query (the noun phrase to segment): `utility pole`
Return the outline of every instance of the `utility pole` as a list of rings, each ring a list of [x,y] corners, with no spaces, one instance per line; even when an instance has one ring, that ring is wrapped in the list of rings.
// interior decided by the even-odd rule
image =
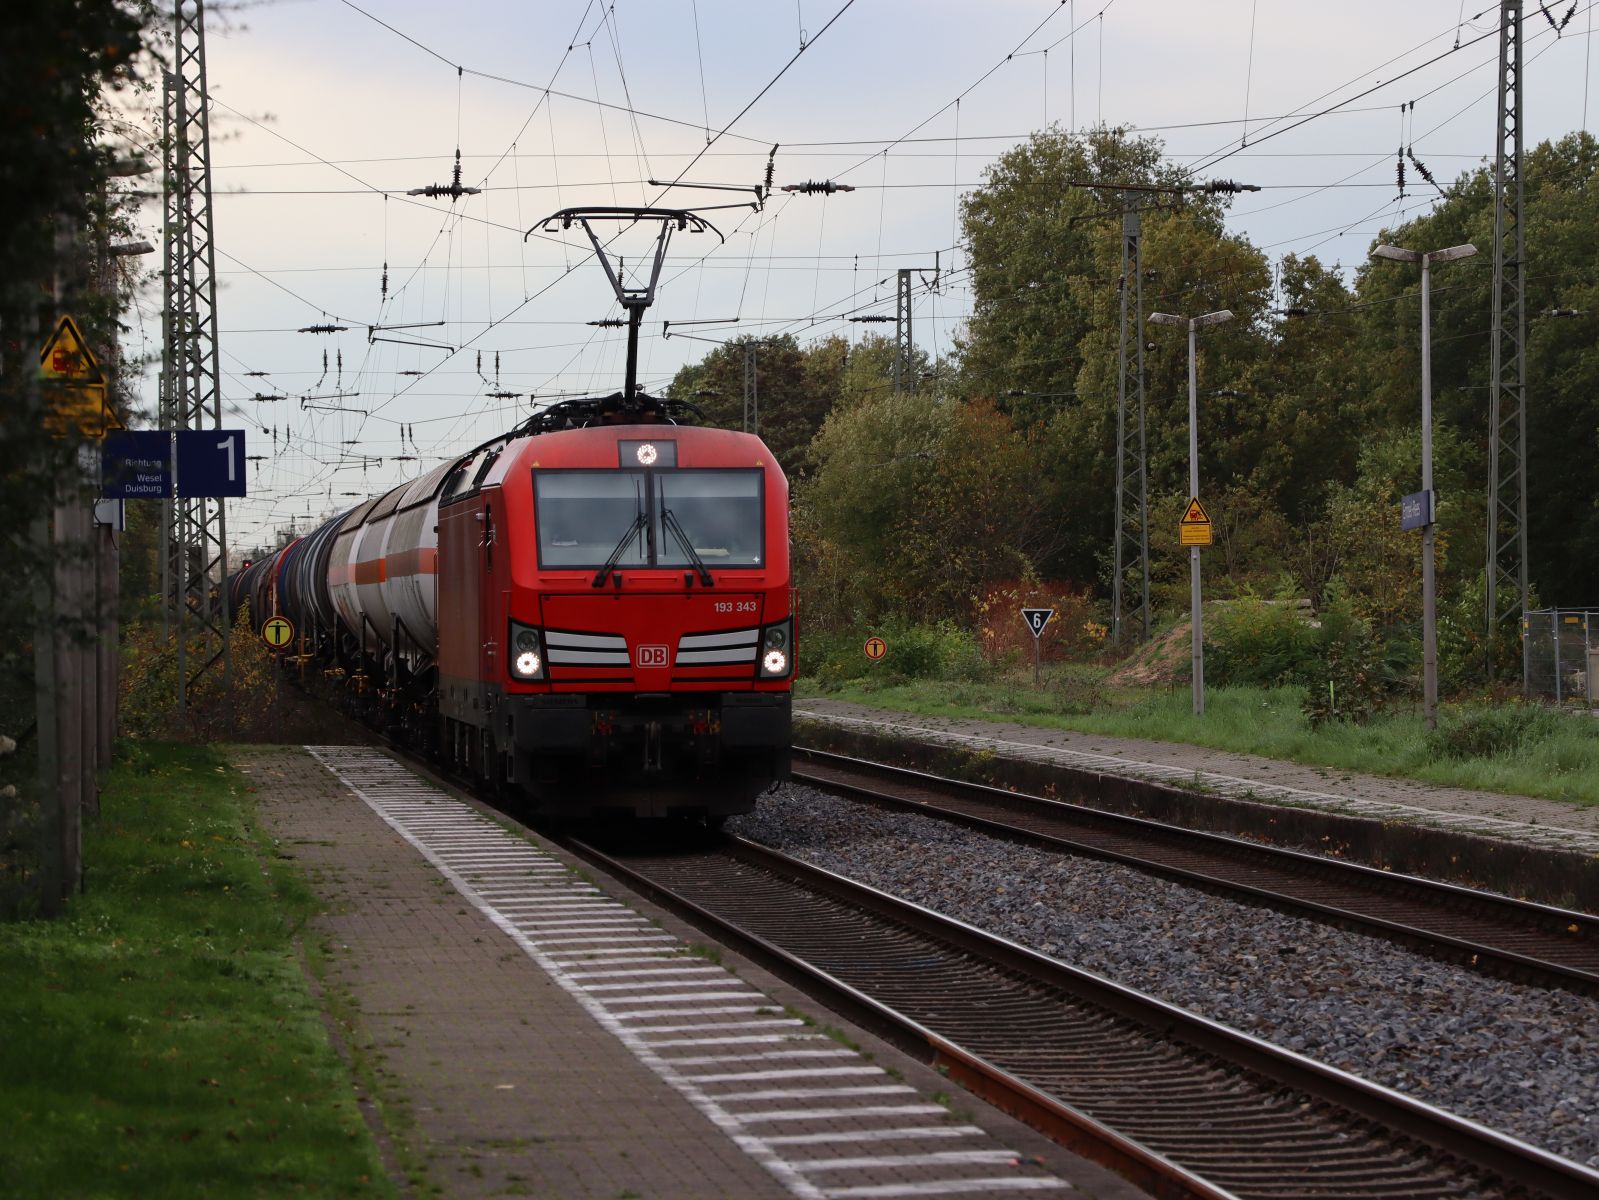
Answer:
[[[757,345],[753,340],[744,344],[744,367],[743,390],[744,407],[743,428],[745,432],[758,434],[759,413],[758,408],[757,353]]]
[[[76,890],[80,871],[79,841],[73,819],[76,791],[62,786],[62,760],[72,755],[61,744],[58,636],[55,595],[56,557],[51,514],[43,513],[34,518],[31,536],[40,567],[34,579],[34,653],[39,792],[41,813],[40,857],[41,869],[40,911],[49,918],[60,914],[67,896]],[[44,420],[47,408],[30,350],[41,339],[35,309],[30,304],[24,312],[21,329],[21,373],[25,403]]]
[[[1430,252],[1418,252],[1387,244],[1379,245],[1373,252],[1374,256],[1397,261],[1419,263],[1421,270],[1421,341],[1422,527],[1424,714],[1425,727],[1430,731],[1436,729],[1438,713],[1435,556],[1435,507],[1433,491],[1433,461],[1430,314],[1430,270],[1433,263],[1450,261],[1476,255],[1476,247],[1468,243]]]
[[[1141,218],[1143,210],[1179,206],[1189,194],[1232,194],[1258,190],[1260,186],[1223,179],[1183,185],[1106,183],[1068,179],[1067,187],[1118,194],[1123,224],[1120,311],[1115,527],[1113,538],[1113,579],[1112,638],[1120,645],[1129,613],[1124,595],[1129,570],[1137,571],[1141,589],[1139,611],[1142,638],[1150,633],[1147,471],[1145,412]],[[1173,196],[1173,201],[1137,204],[1139,194]],[[1129,395],[1137,396],[1137,421],[1130,420]],[[1136,338],[1136,361],[1129,361],[1129,341]],[[1129,311],[1129,279],[1137,312]]]
[[[1494,646],[1505,624],[1513,622],[1519,632],[1528,594],[1526,442],[1525,269],[1522,162],[1523,140],[1523,37],[1521,0],[1501,0],[1500,56],[1496,134],[1493,283],[1490,385],[1489,470],[1485,582],[1486,659],[1489,678],[1495,674]],[[1527,656],[1523,650],[1523,687],[1527,686]]]
[[[1188,347],[1188,400],[1189,484],[1191,505],[1197,503],[1199,495],[1198,439],[1197,430],[1197,329],[1233,320],[1234,313],[1224,309],[1189,318],[1173,314],[1153,313],[1148,319],[1154,323],[1186,328]],[[1190,545],[1192,694],[1193,714],[1199,717],[1204,713],[1203,644],[1200,545],[1195,543]]]
[[[1122,252],[1120,291],[1119,386],[1118,390],[1115,535],[1113,577],[1113,639],[1120,645],[1127,616],[1124,592],[1130,562],[1141,578],[1141,593],[1137,611],[1140,621],[1140,638],[1147,638],[1150,630],[1147,482],[1145,429],[1144,358],[1141,235],[1140,210],[1130,206],[1123,213]],[[1136,421],[1129,421],[1129,393],[1136,396]],[[1129,357],[1129,339],[1136,347],[1135,357]],[[1135,299],[1130,313],[1129,290]]]
[[[164,389],[169,420],[162,426],[180,431],[221,427],[214,235],[203,0],[174,0],[174,67],[167,81],[165,164]],[[181,479],[166,542],[166,582],[176,615],[177,701],[180,709],[188,703],[188,690],[209,670],[220,664],[225,693],[231,690],[229,627],[223,595],[227,567],[225,501],[216,497],[183,497]],[[187,661],[190,618],[200,633],[200,662],[191,670]]]

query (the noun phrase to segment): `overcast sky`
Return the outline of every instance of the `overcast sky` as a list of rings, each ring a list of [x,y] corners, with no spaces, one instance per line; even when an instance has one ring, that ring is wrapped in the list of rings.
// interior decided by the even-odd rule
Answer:
[[[775,185],[833,178],[857,190],[829,197],[777,194],[762,212],[734,208],[705,213],[722,233],[676,234],[640,347],[640,380],[656,391],[712,345],[693,339],[793,333],[801,341],[886,328],[847,323],[848,315],[893,312],[896,269],[942,267],[940,286],[915,297],[915,340],[930,355],[947,351],[972,300],[957,240],[957,204],[997,155],[1048,123],[1081,128],[1103,121],[1160,137],[1172,161],[1264,189],[1235,200],[1229,224],[1272,257],[1309,253],[1351,269],[1383,227],[1427,210],[1438,194],[1411,169],[1403,201],[1394,176],[1401,141],[1444,183],[1493,155],[1498,5],[1461,0],[852,0],[517,0],[286,0],[247,9],[208,39],[225,426],[248,429],[251,498],[229,503],[229,541],[247,547],[294,518],[301,527],[506,429],[539,397],[611,392],[622,386],[626,332],[586,324],[621,314],[581,232],[522,234],[569,205],[738,205],[739,193],[650,187],[647,179],[754,186],[776,144]],[[1533,0],[1526,4],[1526,144],[1588,126],[1592,3],[1547,3],[1555,22],[1572,13],[1560,37]],[[155,354],[160,339],[158,292],[141,303],[130,350]],[[450,180],[458,147],[464,184],[482,191],[454,202],[404,193]],[[630,273],[648,249],[637,232],[617,242]],[[318,323],[349,326],[337,335],[296,332]]]

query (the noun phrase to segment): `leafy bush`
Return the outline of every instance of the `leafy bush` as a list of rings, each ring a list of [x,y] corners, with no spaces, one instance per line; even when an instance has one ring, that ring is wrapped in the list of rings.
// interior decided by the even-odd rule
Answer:
[[[157,624],[133,624],[124,627],[118,715],[120,731],[129,738],[200,742],[228,739],[270,741],[276,716],[273,655],[253,632],[244,613],[231,630],[230,647],[231,694],[224,692],[221,663],[211,665],[188,689],[186,710],[176,707],[177,647],[175,638],[164,638]],[[197,635],[191,635],[186,648],[186,669],[190,675],[216,651]]]
[[[1388,646],[1357,613],[1346,591],[1336,580],[1328,586],[1326,598],[1316,620],[1310,620],[1289,600],[1270,601],[1249,597],[1219,607],[1211,620],[1206,655],[1208,677],[1218,685],[1274,687],[1294,684],[1307,689],[1302,708],[1314,725],[1330,720],[1364,721],[1379,708],[1403,673],[1407,658],[1404,645]]]
[[[1559,734],[1564,728],[1562,716],[1538,705],[1513,701],[1506,704],[1466,711],[1457,718],[1441,724],[1427,736],[1428,750],[1436,757],[1456,759],[1501,757]]]
[[[1316,666],[1318,631],[1291,600],[1268,600],[1257,597],[1248,597],[1212,606],[1207,615],[1206,676],[1217,685],[1272,686],[1303,682]]]
[[[1328,587],[1315,640],[1313,658],[1300,680],[1308,689],[1302,708],[1314,727],[1330,720],[1346,720],[1360,723],[1370,718],[1383,704],[1394,681],[1384,668],[1384,644],[1367,622],[1357,615],[1348,593],[1336,579]]]
[[[941,679],[971,683],[984,681],[991,673],[971,633],[950,622],[922,626],[901,620],[890,620],[873,626],[862,622],[841,629],[804,633],[800,643],[800,668],[805,677],[826,688],[863,680],[886,686],[912,679]],[[872,636],[881,637],[889,647],[883,660],[874,663],[864,655],[865,642]]]
[[[1034,650],[1034,637],[1020,614],[1023,607],[1054,608],[1055,614],[1037,640],[1041,661],[1052,662],[1085,658],[1100,652],[1110,631],[1100,612],[1087,593],[1063,583],[1015,581],[993,585],[986,590],[977,604],[981,650],[990,662],[998,664],[1031,663]]]

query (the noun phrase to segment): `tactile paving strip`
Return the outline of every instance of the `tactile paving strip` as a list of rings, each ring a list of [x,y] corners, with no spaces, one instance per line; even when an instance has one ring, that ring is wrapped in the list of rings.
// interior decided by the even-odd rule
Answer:
[[[1066,1190],[1070,1184],[995,1142],[982,1128],[955,1120],[945,1105],[930,1102],[855,1051],[835,1041],[723,967],[694,955],[686,944],[576,874],[558,859],[433,786],[379,750],[359,747],[308,747],[308,751],[447,878],[451,884],[641,1061],[799,1197],[926,1197]]]

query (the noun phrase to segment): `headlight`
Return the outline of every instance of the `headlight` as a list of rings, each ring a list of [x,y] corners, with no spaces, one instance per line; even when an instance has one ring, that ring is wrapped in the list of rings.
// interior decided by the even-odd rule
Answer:
[[[792,617],[766,627],[762,630],[761,639],[762,653],[760,661],[759,678],[766,679],[784,678],[789,675],[793,659],[791,645],[793,633]]]
[[[513,678],[525,681],[542,680],[544,676],[544,664],[541,635],[537,629],[512,621],[510,625],[509,639],[512,649],[510,672]]]

